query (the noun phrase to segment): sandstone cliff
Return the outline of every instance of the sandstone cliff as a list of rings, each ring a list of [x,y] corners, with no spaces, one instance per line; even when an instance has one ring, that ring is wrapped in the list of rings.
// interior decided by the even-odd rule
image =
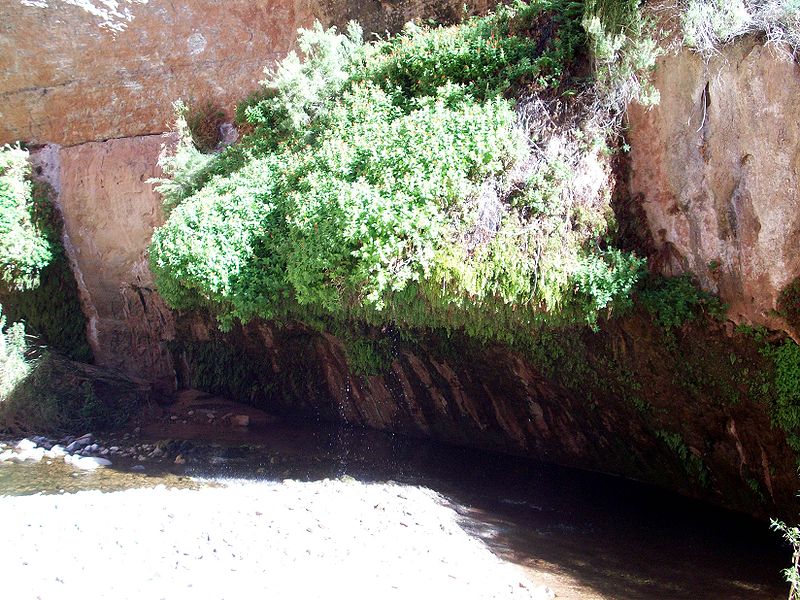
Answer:
[[[654,81],[661,94],[660,105],[649,111],[633,106],[630,111],[631,189],[643,206],[654,241],[660,250],[661,268],[670,273],[695,272],[704,287],[716,293],[730,306],[729,317],[736,322],[788,330],[797,339],[800,332],[792,331],[776,311],[779,293],[800,274],[800,124],[795,103],[800,91],[800,65],[769,47],[747,40],[730,46],[707,62],[687,50],[661,59]]]
[[[17,141],[71,145],[93,141],[166,132],[172,119],[170,104],[177,99],[215,102],[229,110],[263,79],[263,69],[292,49],[298,27],[309,27],[317,18],[325,25],[345,25],[351,18],[360,21],[368,33],[398,30],[406,21],[420,16],[451,20],[458,16],[466,3],[454,0],[402,0],[358,2],[338,0],[224,0],[123,0],[114,3],[103,0],[7,0],[0,5],[0,96],[3,104],[0,122],[0,144]],[[487,0],[467,1],[466,5],[482,10],[492,3]]]

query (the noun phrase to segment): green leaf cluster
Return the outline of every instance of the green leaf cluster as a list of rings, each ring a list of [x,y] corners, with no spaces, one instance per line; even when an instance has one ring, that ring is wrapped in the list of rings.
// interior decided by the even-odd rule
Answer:
[[[609,205],[602,194],[583,206],[567,198],[575,164],[556,157],[537,163],[531,159],[531,141],[519,125],[513,91],[559,94],[568,87],[571,61],[585,49],[582,3],[539,0],[501,8],[494,14],[450,27],[407,27],[399,36],[364,44],[359,27],[352,24],[344,35],[318,26],[300,33],[301,56],[292,53],[268,75],[263,92],[252,96],[236,113],[250,128],[242,142],[216,155],[200,155],[184,130],[177,152],[163,160],[168,176],[159,187],[172,214],[154,234],[150,261],[162,296],[175,308],[206,308],[216,314],[223,326],[255,318],[303,321],[329,330],[333,323],[358,322],[402,328],[461,330],[478,339],[510,341],[529,332],[535,323],[594,323],[614,306],[625,307],[641,271],[641,260],[607,244]]]
[[[33,366],[26,360],[27,343],[25,337],[25,329],[22,323],[7,324],[5,315],[0,304],[0,403],[13,391],[17,384],[27,376]]]
[[[697,320],[703,313],[718,319],[724,318],[726,309],[716,296],[701,289],[696,283],[691,274],[685,274],[675,277],[650,276],[644,283],[638,295],[642,305],[664,329],[670,329],[679,327],[690,321]]]
[[[42,213],[45,207],[34,198],[29,176],[28,152],[16,146],[3,146],[0,150],[0,285],[9,290],[19,290],[30,289],[38,285],[40,273],[51,261],[53,253]]]

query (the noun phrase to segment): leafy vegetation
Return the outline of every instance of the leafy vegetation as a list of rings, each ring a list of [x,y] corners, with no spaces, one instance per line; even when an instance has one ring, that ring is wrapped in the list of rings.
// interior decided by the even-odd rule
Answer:
[[[680,434],[658,429],[655,433],[657,438],[661,440],[678,458],[688,474],[696,479],[703,487],[707,487],[709,483],[709,475],[708,470],[703,461],[700,457],[691,452],[682,438]]]
[[[119,403],[99,401],[89,378],[76,375],[76,364],[54,353],[60,351],[73,359],[88,361],[92,356],[85,337],[85,320],[78,301],[76,285],[59,239],[61,224],[47,185],[30,179],[27,150],[7,146],[0,150],[0,300],[6,307],[0,306],[0,428],[43,431],[62,428],[114,426],[127,418],[129,411]],[[45,342],[53,351],[42,347]]]
[[[800,347],[794,341],[786,339],[781,345],[765,344],[760,353],[774,363],[774,381],[768,390],[773,421],[787,433],[787,440],[798,455],[800,455]]]
[[[41,270],[52,260],[52,248],[45,229],[47,204],[39,202],[40,198],[32,195],[32,184],[28,178],[29,171],[28,152],[16,146],[3,146],[0,150],[0,286],[10,290],[19,290],[30,289],[38,285]]]
[[[31,184],[31,199],[38,230],[50,253],[50,262],[39,270],[36,284],[23,289],[0,286],[0,304],[4,305],[7,318],[12,322],[24,322],[27,333],[35,338],[37,342],[78,361],[91,362],[92,354],[86,339],[86,321],[79,302],[77,285],[60,240],[62,225],[58,211],[53,208],[52,189],[45,183],[33,180]]]
[[[667,329],[680,327],[687,322],[696,320],[702,313],[721,320],[725,315],[725,308],[717,297],[701,289],[690,274],[685,274],[680,276],[667,278],[659,276],[650,276],[643,286],[639,293],[639,299],[644,307],[663,328]]]
[[[18,383],[28,375],[32,366],[26,359],[25,355],[27,348],[24,325],[20,323],[7,324],[6,316],[2,314],[2,306],[0,306],[0,402],[4,401],[10,393],[14,390]]]
[[[789,543],[793,550],[791,565],[782,571],[787,583],[790,585],[788,600],[798,600],[800,597],[800,528],[795,526],[789,526],[783,522],[773,519],[771,522],[772,529],[783,534],[785,541]]]
[[[183,110],[179,105],[178,128],[183,137],[176,153],[161,159],[169,178],[158,185],[172,214],[152,238],[151,263],[162,295],[173,307],[211,309],[225,326],[255,318],[302,321],[326,330],[346,322],[411,329],[462,330],[476,339],[510,341],[530,333],[536,323],[595,325],[600,317],[630,307],[631,292],[642,272],[642,259],[612,247],[605,141],[617,102],[601,103],[611,92],[636,95],[640,87],[621,85],[652,67],[651,59],[622,61],[629,74],[613,71],[614,57],[630,57],[646,28],[637,10],[626,10],[618,23],[606,29],[601,4],[540,0],[497,9],[497,13],[450,27],[408,26],[400,35],[374,43],[364,43],[359,26],[352,24],[344,35],[318,26],[300,33],[301,56],[290,54],[264,81],[264,90],[250,97],[237,111],[237,119],[246,119],[251,130],[240,143],[213,156],[201,154],[191,141]],[[591,55],[611,73],[601,84],[580,72]],[[603,39],[610,50],[599,54]]]
[[[137,408],[142,395],[133,384],[115,375],[109,376],[89,366],[76,363],[38,345],[26,334],[25,325],[21,322],[8,324],[0,305],[0,431],[35,432],[110,429],[124,425]],[[104,391],[102,397],[98,396],[97,389]]]
[[[78,295],[77,285],[66,257],[60,246],[54,247],[54,257],[51,263],[41,271],[39,286],[32,289],[12,292],[0,291],[0,304],[4,305],[9,322],[24,322],[26,330],[37,342],[76,361],[85,362],[92,362],[92,352],[86,338],[86,319],[82,311]]]
[[[779,314],[784,318],[790,326],[800,330],[800,278],[796,278],[782,290],[779,296],[777,305]]]

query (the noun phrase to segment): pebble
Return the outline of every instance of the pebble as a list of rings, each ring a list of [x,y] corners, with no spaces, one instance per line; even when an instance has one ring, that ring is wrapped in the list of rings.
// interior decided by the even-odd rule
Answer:
[[[186,460],[181,454],[177,455],[174,461],[175,465],[182,465],[186,463]]]
[[[145,467],[142,465],[136,465],[132,467],[132,471],[136,471],[138,472],[145,471]]]

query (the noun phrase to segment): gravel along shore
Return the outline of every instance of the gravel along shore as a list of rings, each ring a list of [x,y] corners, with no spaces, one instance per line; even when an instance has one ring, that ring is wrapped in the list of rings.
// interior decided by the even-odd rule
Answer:
[[[544,599],[554,597],[549,590],[532,585],[519,567],[499,560],[484,544],[459,527],[459,517],[439,495],[429,489],[392,483],[368,484],[352,480],[326,480],[306,483],[289,480],[282,482],[227,482],[224,486],[185,491],[160,487],[108,493],[85,491],[72,494],[0,497],[4,545],[0,553],[2,596],[16,600],[80,598],[191,599],[268,598],[264,593],[280,594],[285,599],[375,598]]]

